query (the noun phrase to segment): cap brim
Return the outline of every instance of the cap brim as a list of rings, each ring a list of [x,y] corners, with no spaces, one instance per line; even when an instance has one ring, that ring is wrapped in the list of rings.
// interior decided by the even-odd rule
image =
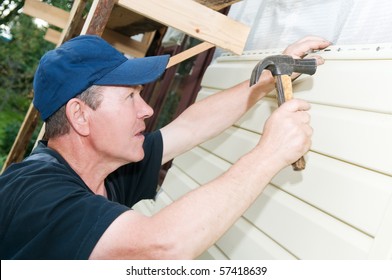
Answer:
[[[163,74],[165,70],[169,60],[170,55],[162,55],[160,56],[155,56],[140,58],[129,59],[99,79],[94,82],[95,85],[117,85],[130,86],[147,84],[156,80]]]

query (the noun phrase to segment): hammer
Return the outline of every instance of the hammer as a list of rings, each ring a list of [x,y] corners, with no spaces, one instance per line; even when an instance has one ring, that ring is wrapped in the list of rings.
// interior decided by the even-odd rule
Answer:
[[[277,96],[278,106],[293,98],[292,83],[291,76],[294,72],[312,75],[316,72],[317,65],[315,59],[294,59],[293,57],[286,55],[273,55],[265,58],[256,65],[252,72],[250,82],[250,86],[254,85],[258,80],[263,70],[269,70],[275,78],[275,84],[277,92]],[[303,156],[292,164],[294,171],[304,170],[306,163]]]

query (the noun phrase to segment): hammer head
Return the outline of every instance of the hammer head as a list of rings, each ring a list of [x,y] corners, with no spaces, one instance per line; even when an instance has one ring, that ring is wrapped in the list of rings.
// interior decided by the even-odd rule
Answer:
[[[317,66],[316,59],[294,59],[293,57],[286,55],[276,55],[267,57],[258,63],[255,67],[253,71],[251,76],[250,85],[255,84],[258,80],[263,70],[270,70],[273,76],[282,75],[290,75],[295,72],[305,74],[312,75],[316,72]]]

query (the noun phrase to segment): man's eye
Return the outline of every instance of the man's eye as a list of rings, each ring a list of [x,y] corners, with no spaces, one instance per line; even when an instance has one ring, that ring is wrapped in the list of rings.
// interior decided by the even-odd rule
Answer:
[[[132,93],[127,97],[132,98],[134,97],[134,93]]]

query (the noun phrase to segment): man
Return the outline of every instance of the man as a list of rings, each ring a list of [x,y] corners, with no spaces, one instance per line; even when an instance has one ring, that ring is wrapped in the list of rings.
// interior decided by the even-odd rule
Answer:
[[[142,85],[156,80],[164,71],[168,60],[167,55],[129,60],[99,37],[84,35],[71,40],[43,56],[36,73],[34,83],[34,103],[46,125],[46,141],[41,141],[32,154],[22,162],[9,167],[0,178],[0,259],[191,259],[196,257],[215,242],[246,210],[278,171],[295,161],[309,149],[312,130],[309,124],[308,103],[300,100],[289,101],[276,110],[265,124],[262,137],[254,149],[240,159],[223,175],[191,192],[150,218],[130,210],[141,199],[155,198],[160,165],[223,131],[237,120],[251,107],[274,88],[272,75],[265,71],[256,85],[249,87],[247,81],[195,103],[173,122],[158,131],[144,135],[144,120],[153,114],[153,110],[140,96]],[[305,56],[308,50],[326,48],[330,43],[317,37],[307,37],[288,47],[284,53],[299,57]]]

